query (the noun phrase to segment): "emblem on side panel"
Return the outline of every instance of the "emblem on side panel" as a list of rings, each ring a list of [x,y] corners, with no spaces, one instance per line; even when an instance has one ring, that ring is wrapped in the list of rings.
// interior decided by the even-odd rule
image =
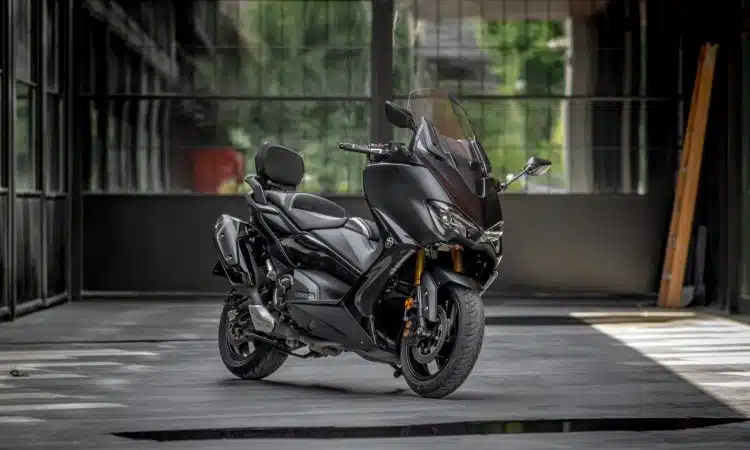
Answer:
[[[392,247],[394,244],[394,240],[393,238],[389,236],[385,241],[385,247],[388,248]]]

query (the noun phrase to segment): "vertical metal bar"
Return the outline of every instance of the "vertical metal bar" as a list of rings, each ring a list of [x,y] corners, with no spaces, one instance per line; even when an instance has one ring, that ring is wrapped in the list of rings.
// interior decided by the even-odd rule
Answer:
[[[736,309],[740,311],[747,312],[750,307],[750,302],[746,297],[750,290],[750,237],[746,230],[750,229],[750,134],[746,131],[740,134],[739,138],[741,147],[740,152],[741,157],[740,162],[740,194],[739,203],[741,214],[741,220],[739,226],[742,247],[741,262],[741,275],[738,288],[739,302]],[[740,130],[750,130],[750,38],[746,34],[742,39],[739,64],[741,77],[739,104],[741,108],[740,121]],[[750,6],[750,1],[744,0],[742,4],[743,8]]]
[[[742,88],[742,52],[740,39],[736,38],[729,41],[724,56],[724,65],[727,69],[727,109],[726,113],[727,123],[727,142],[723,164],[724,176],[718,178],[721,185],[720,191],[725,200],[720,203],[721,216],[724,227],[719,237],[721,251],[724,255],[720,260],[724,266],[724,270],[720,277],[724,279],[725,289],[721,308],[728,312],[738,312],[741,284],[740,269],[742,262],[741,245],[743,238],[741,216],[737,211],[742,211],[742,138],[742,112],[741,108]]]
[[[649,177],[648,160],[648,138],[647,103],[643,100],[648,94],[648,54],[649,50],[648,29],[648,12],[646,0],[639,0],[638,5],[640,13],[640,36],[639,40],[640,48],[640,72],[639,95],[642,99],[639,101],[638,128],[638,162],[639,171],[637,191],[639,195],[645,195],[648,190]]]
[[[632,103],[630,99],[625,99],[622,104],[621,115],[621,127],[620,131],[621,135],[620,150],[621,186],[621,193],[626,194],[630,194],[632,190],[631,141],[632,112]],[[626,96],[631,96],[633,88],[633,37],[632,24],[633,12],[631,9],[631,1],[627,0],[623,4],[626,23],[624,33],[623,64],[624,66],[622,88],[623,90],[622,94]]]
[[[94,89],[97,95],[96,100],[98,134],[101,146],[99,154],[101,167],[100,172],[100,185],[99,187],[101,191],[109,191],[112,184],[109,168],[110,164],[110,160],[113,156],[110,152],[110,135],[112,128],[109,123],[113,116],[110,110],[114,109],[114,102],[107,99],[107,95],[113,91],[113,83],[111,83],[112,74],[112,70],[108,56],[112,57],[110,50],[112,43],[112,37],[108,24],[104,23],[95,28],[103,32],[102,40],[100,45],[95,47],[100,51],[100,59],[96,69],[96,77]]]
[[[78,33],[75,23],[75,18],[85,13],[79,0],[67,0],[66,5],[64,42],[65,46],[64,59],[65,69],[65,93],[66,97],[65,108],[65,149],[67,154],[68,182],[68,227],[70,239],[67,258],[69,301],[77,301],[81,299],[83,275],[83,249],[82,245],[83,235],[82,218],[83,214],[82,191],[82,156],[80,151],[74,151],[78,148],[77,129],[77,122],[82,122],[83,117],[79,117],[78,86],[79,71],[75,59],[75,49]]]
[[[14,15],[15,1],[6,1],[6,10],[5,21],[1,29],[5,29],[6,33],[4,42],[6,67],[4,72],[3,85],[7,114],[4,118],[7,124],[4,135],[7,154],[8,192],[7,196],[8,206],[8,227],[6,248],[7,260],[6,271],[7,281],[7,298],[11,321],[15,318],[17,297],[16,282],[16,238],[15,213],[16,189],[14,140],[16,92],[15,85],[15,26]]]
[[[0,35],[0,70],[2,74],[0,80],[0,186],[3,179],[10,179],[11,175],[8,171],[8,161],[10,157],[10,143],[7,138],[7,131],[10,126],[11,120],[7,91],[9,84],[8,68],[10,64],[7,56],[7,49],[10,38],[9,27],[7,27],[8,8],[9,2],[0,2]],[[9,200],[5,206],[2,216],[6,226],[2,245],[4,250],[2,254],[3,260],[3,282],[0,286],[0,295],[2,295],[4,306],[10,310],[9,291],[11,286],[9,269],[11,264],[9,257],[10,235],[9,231],[11,226],[9,204]]]
[[[384,111],[384,102],[393,98],[393,34],[394,26],[393,21],[395,10],[394,0],[371,0],[372,14],[371,65],[371,93],[372,97],[371,110],[371,141],[376,142],[387,142],[393,140],[393,129],[387,122]]]
[[[37,282],[40,298],[46,299],[48,291],[48,230],[47,195],[50,189],[48,163],[51,156],[48,146],[48,129],[50,124],[46,121],[48,104],[47,99],[48,83],[47,73],[48,69],[46,55],[47,39],[49,32],[46,19],[47,9],[47,0],[35,0],[36,6],[34,10],[34,33],[37,39],[34,46],[36,67],[37,87],[38,93],[36,101],[35,119],[37,124],[35,131],[37,135],[35,140],[38,165],[37,172],[41,185],[42,194],[40,199],[41,209],[40,224],[35,224],[40,228],[41,252],[41,273],[38,277]]]

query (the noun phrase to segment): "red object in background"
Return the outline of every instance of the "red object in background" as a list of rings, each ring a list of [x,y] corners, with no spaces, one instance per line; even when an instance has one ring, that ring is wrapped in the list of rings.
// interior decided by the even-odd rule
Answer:
[[[213,149],[205,149],[195,150],[191,152],[191,157],[193,165],[194,181],[194,191],[198,192],[217,193],[221,185],[230,180],[240,183],[244,180],[244,154],[234,149],[228,148],[215,148]]]

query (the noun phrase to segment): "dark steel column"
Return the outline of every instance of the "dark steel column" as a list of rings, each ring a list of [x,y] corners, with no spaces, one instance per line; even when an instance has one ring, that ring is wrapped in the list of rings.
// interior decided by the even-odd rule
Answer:
[[[50,154],[48,147],[48,134],[49,124],[47,120],[47,110],[48,106],[47,95],[48,88],[46,47],[49,32],[46,21],[47,5],[47,0],[36,0],[34,31],[38,43],[35,58],[35,64],[37,68],[37,92],[35,117],[37,133],[35,145],[39,164],[37,168],[41,183],[41,201],[40,224],[33,225],[41,230],[40,240],[41,244],[41,274],[37,281],[39,296],[45,305],[47,304],[48,290],[48,273],[49,269],[48,258],[48,206],[47,197],[49,189],[49,165]]]
[[[725,44],[724,56],[727,67],[727,142],[724,161],[724,179],[719,181],[721,185],[720,191],[724,200],[720,206],[724,232],[719,234],[722,272],[719,277],[724,280],[724,295],[722,308],[728,312],[738,312],[741,286],[740,269],[742,263],[741,259],[742,239],[742,213],[742,195],[743,186],[742,179],[742,109],[742,53],[738,37]]]
[[[384,110],[384,101],[392,99],[393,93],[393,31],[394,27],[393,20],[395,13],[394,0],[372,0],[372,28],[371,51],[371,94],[372,98],[371,109],[371,141],[376,142],[387,142],[393,140],[393,128],[387,121]]]
[[[16,95],[15,82],[15,47],[14,2],[6,0],[4,22],[0,28],[5,30],[4,48],[5,60],[5,67],[2,86],[6,110],[3,118],[7,125],[2,136],[7,153],[6,168],[8,176],[7,214],[9,227],[6,236],[6,295],[11,321],[15,316],[17,294],[16,285],[16,272],[15,211],[16,190],[15,183],[14,123]]]
[[[0,7],[0,70],[3,76],[0,81],[0,179],[7,173],[8,167],[6,160],[10,157],[10,142],[6,139],[7,128],[11,123],[7,101],[3,100],[7,98],[7,92],[8,82],[7,71],[8,67],[6,55],[9,39],[9,28],[6,26],[8,22],[7,6],[10,2],[1,2]],[[2,214],[3,220],[7,221],[2,244],[4,250],[2,254],[3,270],[3,282],[0,286],[0,294],[4,300],[3,303],[7,310],[3,314],[10,314],[10,304],[5,302],[10,298],[8,292],[10,288],[11,284],[9,280],[9,270],[10,262],[8,257],[8,253],[10,237],[9,228],[11,225],[9,219],[9,212],[6,205]]]
[[[82,238],[82,216],[83,212],[82,195],[82,156],[77,137],[79,125],[83,119],[77,120],[79,109],[78,93],[79,85],[78,81],[79,73],[75,50],[77,39],[76,18],[85,13],[82,9],[82,2],[78,0],[67,0],[65,11],[64,41],[65,45],[64,57],[65,75],[65,150],[67,154],[68,194],[68,227],[70,239],[67,258],[69,302],[80,300],[82,288],[82,263],[83,255]]]

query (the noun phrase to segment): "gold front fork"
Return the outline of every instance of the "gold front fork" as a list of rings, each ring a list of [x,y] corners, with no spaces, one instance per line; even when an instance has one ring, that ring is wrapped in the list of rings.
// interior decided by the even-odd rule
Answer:
[[[423,301],[420,293],[421,277],[424,271],[425,259],[425,249],[419,249],[416,255],[416,260],[414,276],[414,285],[418,291],[419,301]],[[454,272],[461,273],[463,269],[462,248],[459,244],[451,248],[451,259]],[[410,296],[405,301],[404,306],[406,319],[406,313],[416,305],[414,299]],[[412,331],[412,321],[406,321],[403,333],[404,338],[408,337]],[[420,322],[418,332],[421,332],[424,326],[424,318],[419,314]]]
[[[419,287],[421,283],[421,277],[424,270],[425,257],[425,253],[424,249],[417,250],[416,259],[415,269],[414,276],[414,286]],[[414,300],[410,295],[405,301],[404,305],[404,309],[407,311],[414,306]]]
[[[462,247],[458,245],[451,247],[451,256],[453,271],[460,274],[463,270]]]
[[[416,259],[414,285],[418,287],[421,283],[421,277],[424,270],[425,256],[425,249],[419,249],[416,255]]]

